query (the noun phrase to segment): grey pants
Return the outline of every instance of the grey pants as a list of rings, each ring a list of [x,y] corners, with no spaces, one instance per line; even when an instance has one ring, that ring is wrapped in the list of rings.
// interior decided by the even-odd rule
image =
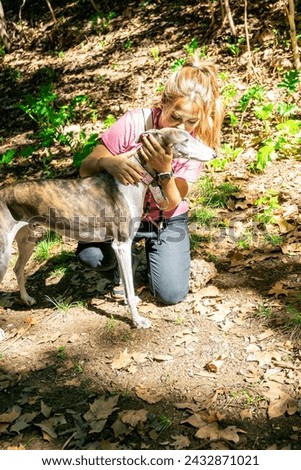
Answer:
[[[183,300],[187,295],[189,288],[190,264],[190,247],[189,234],[187,224],[187,213],[177,216],[163,222],[161,230],[151,222],[142,222],[137,233],[134,242],[144,237],[146,241],[145,245],[148,268],[148,273],[150,289],[155,298],[164,303],[170,305],[175,304]],[[87,243],[79,242],[76,253],[81,261],[86,265],[103,271],[114,268],[117,264],[115,254],[109,242],[101,243]]]

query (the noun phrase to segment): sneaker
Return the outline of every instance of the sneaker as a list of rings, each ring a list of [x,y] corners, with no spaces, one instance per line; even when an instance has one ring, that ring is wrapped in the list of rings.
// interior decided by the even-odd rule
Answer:
[[[112,298],[116,300],[124,300],[125,298],[124,287],[122,282],[121,280],[119,285],[115,285],[112,290],[111,293]]]

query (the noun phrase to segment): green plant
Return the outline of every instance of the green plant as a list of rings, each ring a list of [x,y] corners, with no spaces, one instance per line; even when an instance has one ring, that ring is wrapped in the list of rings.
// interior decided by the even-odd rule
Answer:
[[[196,222],[200,224],[201,225],[210,226],[215,219],[216,215],[214,211],[206,208],[198,207],[196,207],[192,209],[191,218],[191,220]]]
[[[107,129],[111,127],[116,121],[116,119],[114,115],[112,114],[108,114],[106,118],[104,120],[104,128]]]
[[[282,80],[278,85],[279,88],[284,88],[287,94],[288,95],[289,95],[297,91],[297,87],[299,86],[300,82],[300,75],[299,71],[295,70],[288,70],[284,75]]]
[[[244,250],[249,250],[251,246],[252,246],[254,242],[252,233],[248,231],[247,231],[243,233],[237,241],[238,248]]]
[[[79,95],[73,98],[72,102],[57,108],[56,104],[57,94],[53,92],[52,85],[47,85],[41,88],[37,96],[26,95],[25,100],[25,104],[21,104],[20,108],[36,122],[38,126],[36,137],[41,143],[42,147],[49,149],[55,142],[67,146],[73,158],[73,162],[75,166],[79,166],[81,162],[92,150],[98,144],[98,137],[96,133],[88,135],[82,129],[79,133],[78,137],[75,136],[73,131],[68,132],[64,132],[63,126],[75,119],[78,113],[81,117],[84,113],[83,109],[85,108],[89,114],[91,119],[94,120],[98,117],[96,111],[92,108],[93,104],[88,96],[84,95]],[[51,150],[48,150],[48,161],[52,158]]]
[[[157,89],[156,87],[156,92],[160,94],[163,93],[164,89],[165,89],[165,85],[163,84],[158,84]]]
[[[202,58],[206,58],[207,56],[207,46],[205,45],[203,45],[200,50],[199,57]]]
[[[198,48],[199,46],[198,41],[194,36],[189,43],[185,45],[184,44],[184,48],[188,55],[193,56],[195,52]]]
[[[244,37],[240,37],[235,40],[235,42],[232,41],[234,40],[230,37],[228,37],[227,40],[227,47],[234,56],[239,56],[241,52],[241,45],[245,43],[245,39]]]
[[[267,243],[273,246],[277,246],[283,244],[284,242],[284,237],[280,236],[276,234],[265,234],[264,238],[266,242]]]
[[[221,184],[216,186],[212,178],[205,176],[198,181],[197,188],[199,189],[199,193],[198,202],[205,206],[216,208],[222,208],[227,207],[227,203],[230,197],[234,195],[239,189],[238,187],[228,182],[225,182]]]
[[[263,304],[261,305],[260,305],[258,309],[254,312],[254,315],[258,317],[262,317],[266,319],[270,319],[273,315],[273,312],[271,308],[266,306]]]
[[[126,50],[130,50],[133,46],[133,41],[129,38],[128,38],[125,43],[125,46],[124,46]]]
[[[77,306],[81,306],[81,303],[75,302],[71,302],[68,298],[67,300],[61,299],[56,300],[48,296],[46,296],[46,299],[54,305],[57,311],[63,314],[67,314],[70,309],[71,308]]]
[[[47,231],[44,239],[36,245],[34,255],[34,257],[37,261],[42,262],[48,260],[51,256],[51,249],[56,245],[60,243],[61,243],[61,239],[60,235],[56,234],[57,233],[51,231]]]
[[[223,97],[224,103],[225,105],[229,105],[237,95],[237,89],[235,84],[231,83],[226,85],[225,85],[222,90],[221,93]]]
[[[206,236],[200,235],[196,233],[191,233],[190,236],[190,247],[192,251],[194,251],[199,248],[200,244],[211,241],[211,237],[210,236]]]
[[[159,432],[163,432],[168,429],[171,425],[172,423],[170,419],[165,415],[160,415],[159,420],[159,425],[158,430]]]
[[[66,358],[66,350],[65,346],[61,346],[58,348],[57,357],[60,360],[65,360]]]
[[[265,226],[268,224],[273,224],[276,222],[275,215],[275,211],[281,207],[278,200],[278,192],[274,190],[270,190],[263,196],[255,201],[255,205],[259,207],[259,211],[255,216],[255,220],[259,223]]]
[[[160,52],[159,54],[159,48],[157,47],[152,47],[150,50],[150,52],[155,61],[158,62],[160,58],[159,56]]]
[[[301,326],[301,313],[299,308],[290,303],[289,302],[286,306],[286,311],[287,311],[289,315],[289,319],[286,321],[285,328],[288,329],[296,328],[296,326],[299,330]]]
[[[50,277],[59,278],[60,278],[66,275],[69,271],[69,270],[68,266],[56,266],[50,273]]]
[[[17,151],[15,150],[17,149],[11,149],[9,150],[8,150],[3,154],[0,157],[0,166],[6,164],[10,164],[14,158]]]
[[[240,111],[245,112],[251,103],[253,102],[257,103],[258,102],[262,102],[266,94],[266,92],[265,88],[260,85],[256,84],[255,84],[249,88],[241,97],[238,102],[238,104]]]
[[[93,149],[99,142],[99,137],[97,133],[92,133],[88,136],[84,131],[80,131],[78,140],[74,143],[72,149],[71,147],[71,152],[73,156],[73,165],[78,168],[81,164],[81,163],[86,156],[90,154]]]
[[[0,45],[0,55],[1,57],[5,56],[5,52],[6,54],[4,46],[1,44]]]
[[[74,367],[75,372],[80,374],[83,373],[84,369],[82,365],[80,364],[75,364]]]
[[[107,332],[107,333],[111,333],[116,327],[118,323],[116,319],[115,319],[112,314],[111,317],[107,319],[107,320],[105,328]]]
[[[110,21],[116,17],[117,15],[115,11],[110,11],[106,17],[103,12],[100,12],[95,15],[91,18],[92,22],[93,25],[97,33],[101,33],[103,34],[107,33],[109,27]]]
[[[179,58],[181,59],[176,59],[172,65],[171,68],[172,72],[176,72],[177,71],[182,67],[184,66],[186,62],[186,58]]]

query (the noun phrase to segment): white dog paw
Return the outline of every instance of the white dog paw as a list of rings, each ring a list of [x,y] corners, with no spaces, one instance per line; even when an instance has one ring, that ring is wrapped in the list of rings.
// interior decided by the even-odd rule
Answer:
[[[36,300],[32,297],[27,294],[26,296],[22,297],[23,302],[27,305],[30,306],[34,305],[35,303],[36,305]]]
[[[138,329],[142,329],[142,328],[146,329],[151,327],[152,325],[151,321],[146,318],[142,317],[138,317],[140,318],[135,321],[135,324]]]

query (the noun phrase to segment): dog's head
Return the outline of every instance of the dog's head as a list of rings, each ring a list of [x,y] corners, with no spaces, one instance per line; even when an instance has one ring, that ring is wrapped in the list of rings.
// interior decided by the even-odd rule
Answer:
[[[172,144],[173,148],[173,154],[174,158],[179,158],[194,159],[200,161],[206,162],[211,160],[217,156],[213,149],[193,137],[185,130],[176,128],[164,128],[160,129],[155,129],[149,130],[141,134],[142,135],[152,134],[163,147],[167,148],[168,145]]]

